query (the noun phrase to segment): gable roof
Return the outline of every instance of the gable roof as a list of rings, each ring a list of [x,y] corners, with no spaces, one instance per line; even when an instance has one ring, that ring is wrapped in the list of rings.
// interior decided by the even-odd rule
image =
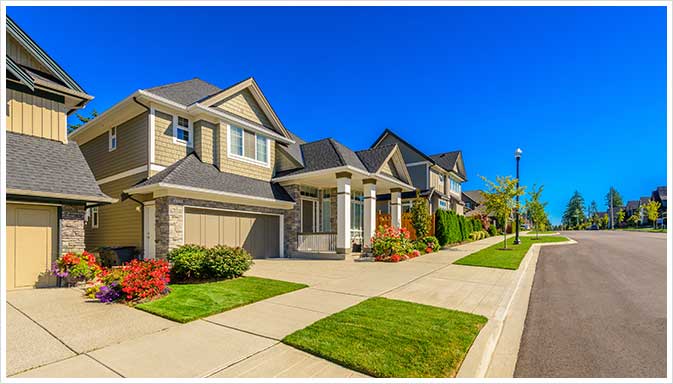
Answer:
[[[390,156],[397,146],[396,144],[390,144],[381,146],[365,150],[357,151],[356,153],[369,172],[377,172]]]
[[[68,88],[80,93],[86,94],[83,88],[53,59],[24,31],[7,15],[7,32],[13,37],[39,62],[52,72],[54,76],[64,84]]]
[[[288,130],[290,137],[295,143],[284,144],[286,143],[278,143],[279,148],[285,151],[300,167],[304,167],[304,163],[301,148],[300,146],[307,142],[302,139],[292,132]]]
[[[469,191],[463,191],[462,194],[463,196],[468,198],[478,204],[482,204],[484,200],[481,190],[471,190]]]
[[[78,145],[74,142],[64,143],[43,138],[10,132],[6,132],[6,160],[7,192],[11,194],[58,198],[92,202],[111,202],[115,201],[101,191]]]
[[[638,208],[639,206],[639,201],[637,200],[631,200],[629,201],[628,201],[625,207],[628,210],[634,210]]]
[[[641,205],[643,204],[647,204],[649,202],[650,198],[648,197],[640,197],[639,201]]]
[[[388,135],[393,137],[410,148],[412,150],[418,154],[423,158],[433,164],[436,164],[435,160],[409,143],[398,135],[388,128],[387,127],[375,141],[372,145],[371,148],[378,146],[381,141]]]
[[[185,105],[190,105],[195,103],[202,99],[221,91],[221,88],[197,78],[194,78],[189,80],[167,84],[155,87],[144,89],[146,91],[180,104]]]
[[[142,187],[161,184],[165,184],[218,192],[222,192],[273,200],[289,202],[294,201],[281,185],[271,182],[220,171],[213,165],[202,162],[193,152],[192,153],[146,180],[133,186],[129,191]]]
[[[452,171],[458,174],[463,179],[467,180],[467,177],[465,173],[464,165],[462,159],[462,151],[459,150],[432,155],[430,156],[438,165],[448,171]]]
[[[656,194],[661,201],[667,201],[667,186],[660,186],[656,188],[653,194]]]

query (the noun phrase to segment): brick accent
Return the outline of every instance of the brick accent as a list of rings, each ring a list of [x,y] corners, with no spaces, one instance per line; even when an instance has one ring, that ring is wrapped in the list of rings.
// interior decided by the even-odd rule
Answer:
[[[60,230],[61,248],[61,253],[74,252],[82,252],[85,248],[85,231],[84,227],[85,213],[85,206],[63,205],[61,210],[61,214],[59,226]]]

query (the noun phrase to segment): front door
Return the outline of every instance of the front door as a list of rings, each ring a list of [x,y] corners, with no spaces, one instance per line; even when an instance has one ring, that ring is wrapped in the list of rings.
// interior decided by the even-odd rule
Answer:
[[[318,232],[318,222],[317,218],[318,208],[318,200],[302,199],[301,202],[301,214],[302,220],[301,231],[305,233],[311,233]]]

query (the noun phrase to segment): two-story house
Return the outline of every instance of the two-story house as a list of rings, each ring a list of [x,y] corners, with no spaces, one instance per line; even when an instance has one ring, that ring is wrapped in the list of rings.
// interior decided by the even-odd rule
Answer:
[[[667,224],[667,186],[659,186],[652,192],[651,197],[651,201],[656,201],[660,203],[659,214],[660,218],[657,223],[666,226]]]
[[[244,247],[256,258],[292,256],[319,256],[343,258],[355,248],[367,248],[375,229],[377,193],[391,193],[393,202],[400,201],[402,193],[414,189],[397,144],[355,152],[331,138],[306,143],[285,127],[254,79],[250,78],[224,89],[198,79],[194,79],[136,91],[71,134],[70,139],[78,142],[102,190],[121,201],[109,206],[93,208],[96,221],[89,221],[86,230],[86,247],[92,249],[103,246],[134,246],[142,250],[146,258],[165,257],[170,250],[187,243],[209,246],[219,244]],[[401,221],[401,206],[397,204],[395,223]]]
[[[77,144],[67,139],[67,116],[85,105],[93,98],[11,19],[7,17],[6,82],[7,97],[6,136],[6,211],[7,289],[14,289],[50,285],[55,282],[48,272],[52,263],[62,253],[83,251],[85,246],[85,208],[115,201],[102,193]]]
[[[370,148],[376,148],[389,145],[395,145],[399,147],[414,188],[419,191],[420,196],[428,199],[430,211],[434,213],[437,209],[451,209],[462,216],[464,205],[461,195],[461,184],[467,180],[464,164],[461,151],[446,152],[434,155],[427,155],[387,128],[377,139]],[[382,194],[377,197],[377,210],[382,213],[389,213],[390,195]],[[416,190],[402,194],[402,200],[403,212],[410,210],[413,200],[416,196]]]

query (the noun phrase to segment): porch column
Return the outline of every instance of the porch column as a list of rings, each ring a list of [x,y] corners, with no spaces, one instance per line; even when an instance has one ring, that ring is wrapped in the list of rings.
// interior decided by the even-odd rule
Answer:
[[[339,172],[336,174],[337,182],[337,246],[336,250],[338,254],[351,254],[351,228],[350,218],[351,214],[350,210],[351,206],[351,173],[347,172]]]
[[[373,236],[376,229],[376,179],[363,179],[364,199],[364,210],[363,217],[364,215],[363,236],[363,248],[367,251],[371,251],[371,237]]]
[[[401,226],[402,213],[401,206],[401,196],[402,188],[394,188],[389,191],[391,191],[391,198],[390,202],[391,210],[391,226],[398,228],[402,227]]]

